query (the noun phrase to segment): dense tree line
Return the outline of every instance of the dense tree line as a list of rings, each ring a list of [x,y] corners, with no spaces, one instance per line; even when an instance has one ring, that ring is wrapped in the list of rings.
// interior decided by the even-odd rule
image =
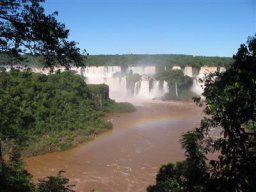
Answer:
[[[226,57],[209,57],[203,56],[181,55],[170,54],[148,55],[131,54],[129,55],[91,55],[87,57],[83,57],[84,62],[86,59],[87,66],[96,66],[115,65],[122,66],[125,70],[128,65],[155,65],[159,67],[159,70],[165,66],[169,66],[178,65],[183,67],[188,66],[199,68],[202,66],[218,66],[227,67],[233,62],[232,58]],[[30,66],[44,66],[44,60],[42,56],[36,56],[27,55],[23,57],[23,61],[18,63],[25,65]],[[11,63],[10,59],[5,55],[1,54],[0,57],[0,65],[7,64]]]
[[[186,160],[162,166],[157,175],[156,184],[148,187],[147,192],[187,192],[185,191],[194,192],[249,192],[256,191],[256,178],[255,174],[256,170],[256,110],[256,36],[248,38],[248,45],[241,45],[236,55],[234,55],[234,62],[226,72],[209,75],[206,79],[205,88],[203,95],[205,99],[204,101],[199,98],[194,99],[201,107],[204,103],[206,116],[201,122],[200,127],[183,135],[181,141],[182,145],[185,150]],[[207,159],[211,153],[219,154],[217,159]]]
[[[111,123],[106,121],[102,118],[105,112],[121,112],[134,111],[135,109],[130,103],[116,103],[108,98],[108,85],[93,85],[87,86],[83,78],[71,71],[59,72],[55,74],[46,75],[33,73],[29,71],[12,70],[7,73],[3,68],[0,74],[0,149],[5,149],[4,151],[0,150],[0,192],[72,192],[72,185],[69,184],[69,180],[60,173],[56,176],[51,176],[41,179],[37,185],[33,184],[31,175],[24,169],[24,165],[20,158],[20,153],[27,155],[33,155],[53,151],[66,149],[80,142],[84,142],[99,133],[111,128]],[[3,159],[3,154],[9,154],[9,160]]]
[[[132,64],[137,65],[155,65],[160,66],[179,65],[183,67],[187,66],[191,66],[200,68],[200,67],[205,65],[212,66],[228,66],[232,63],[232,58],[224,57],[217,57],[195,56],[189,55],[161,54],[153,55],[139,54],[131,54],[127,55],[92,55],[88,57],[88,65],[119,65],[124,66]]]
[[[2,141],[13,138],[23,146],[27,145],[31,146],[30,153],[43,152],[62,149],[66,148],[74,142],[74,138],[78,136],[85,137],[96,134],[102,130],[111,127],[108,123],[101,120],[102,110],[97,108],[93,99],[92,94],[81,76],[76,75],[72,72],[68,71],[61,73],[51,74],[47,76],[42,74],[35,74],[28,71],[22,72],[15,70],[8,72],[1,71],[0,75],[0,109],[1,107],[0,127],[1,137]],[[102,98],[106,100],[109,98]]]

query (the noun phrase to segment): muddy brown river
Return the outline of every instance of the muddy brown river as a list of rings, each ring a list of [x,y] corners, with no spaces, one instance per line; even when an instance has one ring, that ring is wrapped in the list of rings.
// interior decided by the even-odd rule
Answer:
[[[164,164],[184,159],[184,152],[181,148],[179,141],[182,134],[183,133],[199,125],[203,110],[191,102],[154,102],[152,103],[145,103],[141,106],[137,106],[137,111],[132,113],[110,115],[106,118],[113,123],[113,130],[99,136],[93,141],[63,152],[57,152],[25,159],[29,172],[33,174],[35,180],[50,175],[56,175],[59,170],[66,170],[66,176],[70,178],[70,183],[75,185],[74,189],[78,192],[88,192],[92,191],[103,192],[137,192],[146,191],[147,185],[154,184],[156,174],[161,165]]]

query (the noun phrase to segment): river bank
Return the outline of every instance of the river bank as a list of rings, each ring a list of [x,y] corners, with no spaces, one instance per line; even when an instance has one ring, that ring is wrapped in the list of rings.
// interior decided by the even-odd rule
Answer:
[[[79,192],[92,190],[105,192],[126,191],[145,191],[146,187],[154,182],[156,174],[161,165],[172,161],[176,161],[184,159],[184,152],[181,148],[179,141],[181,134],[197,126],[200,122],[202,115],[202,109],[197,107],[193,102],[165,102],[151,101],[147,103],[137,103],[136,112],[120,114],[113,114],[106,117],[113,125],[113,130],[98,136],[95,140],[72,149],[62,152],[49,153],[45,155],[26,158],[27,167],[28,171],[34,175],[34,180],[50,175],[54,175],[60,170],[66,171],[66,176],[70,178],[71,184],[76,184],[75,190]]]

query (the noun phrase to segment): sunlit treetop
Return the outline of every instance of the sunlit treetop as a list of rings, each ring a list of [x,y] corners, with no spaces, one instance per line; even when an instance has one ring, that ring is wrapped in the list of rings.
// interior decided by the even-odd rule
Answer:
[[[69,69],[71,65],[80,66],[85,66],[81,51],[77,46],[76,42],[67,40],[69,34],[69,30],[65,28],[65,25],[57,21],[55,17],[57,16],[58,12],[55,12],[49,15],[45,14],[45,11],[41,4],[45,1],[43,0],[5,0],[0,2],[0,53],[8,55],[15,62],[22,59],[21,55],[26,54],[37,56],[43,56],[45,66],[52,68],[56,65],[62,65]]]

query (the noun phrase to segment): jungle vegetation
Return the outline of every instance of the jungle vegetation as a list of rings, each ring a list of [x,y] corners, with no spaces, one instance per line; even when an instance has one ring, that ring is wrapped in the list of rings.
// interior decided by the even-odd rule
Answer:
[[[88,87],[85,83],[83,78],[69,71],[49,75],[35,74],[28,70],[22,72],[18,70],[13,69],[9,72],[5,71],[5,68],[1,68],[0,75],[0,186],[0,192],[71,192],[73,191],[68,179],[64,177],[62,171],[56,176],[51,176],[41,179],[36,185],[32,181],[32,176],[27,172],[21,159],[20,153],[27,155],[33,155],[58,150],[63,150],[82,141],[88,140],[96,134],[103,131],[111,128],[111,123],[103,120],[101,118],[105,111],[115,110],[113,106],[115,103],[107,98],[105,92],[96,92],[100,97],[100,102],[104,104],[99,107],[93,98],[93,95],[98,88]],[[67,40],[69,33],[64,24],[58,22],[56,18],[57,12],[47,15],[44,11],[42,4],[45,0],[6,0],[0,2],[0,65],[7,65],[12,66],[18,64],[25,65],[30,57],[32,64],[36,63],[48,68],[53,69],[57,65],[61,65],[68,69],[72,66],[80,66],[84,67],[87,54],[76,47],[76,42]],[[129,106],[126,103],[117,105],[121,108]],[[2,157],[4,153],[8,155],[8,159]]]
[[[77,66],[85,66],[84,60],[87,54],[86,51],[82,51],[77,46],[76,42],[67,40],[69,33],[64,24],[57,21],[56,17],[59,13],[57,12],[47,15],[42,5],[45,0],[6,0],[0,2],[0,47],[1,63],[11,65],[23,62],[25,58],[24,55],[29,55],[35,58],[40,57],[40,63],[47,67],[53,68],[57,64],[69,68],[71,64]]]
[[[196,68],[200,68],[202,66],[206,66],[229,67],[233,60],[232,58],[228,57],[215,57],[199,56],[171,54],[145,55],[147,54],[130,54],[128,55],[86,55],[82,56],[82,61],[85,62],[86,60],[86,66],[111,66],[115,65],[122,66],[124,70],[129,65],[139,66],[144,65],[154,65],[158,67],[157,69],[161,71],[166,66],[171,67],[175,65],[178,65],[182,67],[191,66]],[[45,66],[45,61],[43,57],[39,55],[26,54],[22,56],[22,61],[14,62],[8,56],[4,54],[0,54],[0,65],[12,64],[20,64],[24,66],[30,66],[28,67],[39,66]]]
[[[208,76],[205,83],[205,89],[203,95],[206,99],[195,98],[196,103],[205,107],[204,111],[206,115],[202,121],[199,127],[184,134],[181,139],[182,146],[185,150],[186,161],[170,163],[161,167],[156,178],[156,184],[148,187],[146,191],[151,192],[226,192],[256,191],[256,167],[255,163],[256,159],[256,88],[256,36],[248,38],[247,44],[242,44],[234,57],[234,62],[226,72],[222,73],[216,73]],[[218,154],[218,159],[210,159],[208,155],[212,153]],[[213,133],[220,133],[217,137]]]
[[[93,91],[86,84],[81,76],[77,75],[70,71],[47,75],[32,73],[28,71],[22,72],[15,70],[8,72],[2,71],[0,75],[0,89],[1,97],[0,104],[1,115],[0,119],[2,142],[6,140],[15,139],[21,146],[25,148],[24,152],[29,155],[34,155],[51,151],[62,150],[88,139],[102,131],[111,128],[111,124],[105,121],[100,118],[104,115],[104,103],[111,102],[108,97],[103,97],[105,93],[104,91],[96,93],[100,98],[95,100],[96,96],[93,97]],[[103,106],[98,106],[98,102],[103,102]],[[106,85],[96,85],[106,87]]]
[[[20,154],[25,155],[36,155],[49,152],[63,150],[67,149],[79,143],[87,141],[94,138],[98,134],[112,128],[112,123],[105,120],[102,117],[107,113],[131,112],[136,109],[129,103],[116,103],[108,98],[108,85],[93,85],[87,86],[82,76],[78,75],[71,71],[59,72],[47,75],[34,73],[27,71],[21,71],[12,69],[9,73],[4,70],[0,71],[0,129],[1,147],[0,162],[0,191],[8,192],[13,191],[50,191],[55,192],[57,188],[61,191],[72,191],[67,179],[60,174],[54,177],[50,176],[41,180],[37,186],[32,183],[32,176],[26,171],[20,158]],[[5,153],[11,158],[7,161],[2,158]]]
[[[196,56],[191,55],[173,54],[147,54],[128,54],[124,55],[90,55],[87,62],[88,66],[93,65],[117,65],[124,66],[124,67],[128,65],[155,65],[160,67],[163,66],[167,66],[180,65],[181,67],[190,66],[198,68],[205,65],[210,66],[222,66],[226,67],[230,65],[232,62],[232,58],[226,57],[218,57]]]
[[[184,74],[182,70],[177,70],[169,69],[164,71],[163,71],[156,74],[155,77],[155,78],[161,82],[163,82],[164,81],[168,83],[169,93],[166,94],[163,98],[164,100],[183,99],[191,99],[193,95],[193,94],[190,90],[191,85],[192,87],[193,82],[193,78],[190,77],[185,75]]]

